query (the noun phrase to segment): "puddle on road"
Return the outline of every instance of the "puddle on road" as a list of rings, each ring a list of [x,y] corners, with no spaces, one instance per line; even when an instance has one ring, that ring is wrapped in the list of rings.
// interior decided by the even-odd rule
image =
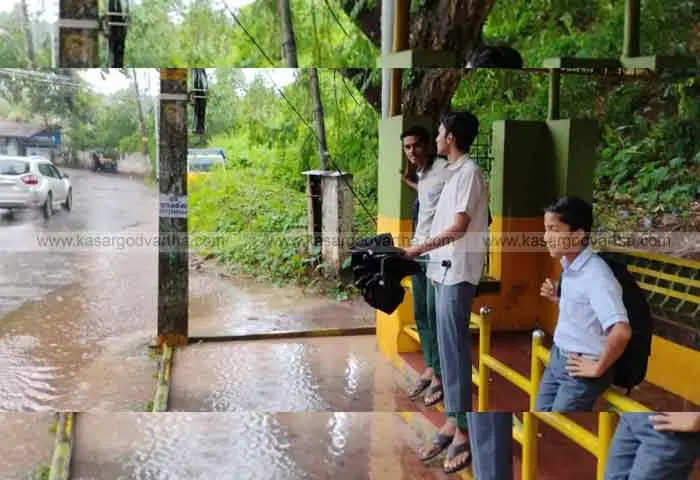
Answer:
[[[189,286],[190,296],[189,300],[190,336],[195,337],[238,335],[269,332],[311,330],[322,328],[338,328],[371,327],[375,325],[374,311],[361,300],[339,302],[330,298],[307,294],[300,288],[291,286],[279,287],[253,282],[240,278],[221,278],[216,271],[208,270],[202,271],[190,271]]]
[[[398,411],[415,410],[417,406],[405,398],[405,380],[377,350],[375,336],[348,336],[281,341],[205,343],[192,345],[177,352],[173,366],[170,407],[174,411],[254,411],[277,412],[323,411]]]
[[[50,465],[54,441],[54,435],[49,430],[54,421],[54,415],[47,413],[0,413],[0,437],[4,439],[12,439],[12,441],[0,441],[0,478],[10,480],[24,480],[37,478],[36,475],[41,467]]]
[[[395,414],[328,413],[268,414],[247,412],[231,414],[193,413],[135,414],[79,414],[76,427],[76,455],[72,478],[84,480],[96,478],[193,479],[232,478],[243,480],[308,480],[332,478],[344,479],[431,478],[431,471],[417,461],[415,450],[421,442],[412,430]]]
[[[0,411],[46,411],[51,410],[51,405],[57,400],[56,389],[52,384],[58,379],[58,367],[47,365],[42,361],[35,358],[32,352],[40,343],[36,338],[28,336],[7,336],[0,339]]]
[[[4,317],[0,326],[0,366],[8,365],[6,377],[0,370],[0,410],[39,410],[50,409],[83,410],[89,408],[102,408],[126,410],[144,406],[152,396],[154,364],[148,357],[147,347],[156,331],[156,300],[153,294],[157,287],[152,280],[155,276],[155,262],[126,262],[117,254],[94,257],[81,265],[81,282],[55,291],[41,299],[30,301]],[[18,348],[16,338],[33,338],[32,344]],[[33,383],[29,383],[25,376],[31,376]],[[33,388],[22,388],[25,383]]]

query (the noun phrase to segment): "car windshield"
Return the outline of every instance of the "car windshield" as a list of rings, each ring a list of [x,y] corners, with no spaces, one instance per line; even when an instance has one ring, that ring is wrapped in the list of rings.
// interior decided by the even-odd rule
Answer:
[[[0,159],[0,175],[20,175],[24,174],[29,173],[30,169],[29,162],[21,160],[7,159]]]
[[[220,157],[216,156],[198,156],[190,159],[189,166],[189,170],[192,172],[208,172],[217,165],[222,165],[223,161]]]

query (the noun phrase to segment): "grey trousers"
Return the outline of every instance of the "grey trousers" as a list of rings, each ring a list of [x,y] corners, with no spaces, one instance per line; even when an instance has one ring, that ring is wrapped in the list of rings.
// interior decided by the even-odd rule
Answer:
[[[662,432],[654,430],[649,420],[650,413],[625,413],[621,417],[611,444],[604,480],[688,480],[694,463],[700,455],[700,433]]]
[[[511,412],[481,412],[467,414],[469,438],[473,458],[472,462],[476,480],[513,480],[512,427],[513,421]]]
[[[436,325],[438,349],[444,394],[444,401],[446,413],[451,414],[458,414],[472,410],[471,353],[471,337],[468,326],[472,303],[476,290],[475,286],[467,282],[463,282],[453,285],[446,285],[436,282],[435,286],[436,304]]]

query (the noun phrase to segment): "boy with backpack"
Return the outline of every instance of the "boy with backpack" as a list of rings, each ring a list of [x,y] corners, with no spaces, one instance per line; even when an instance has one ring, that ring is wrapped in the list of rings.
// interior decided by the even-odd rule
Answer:
[[[632,336],[632,331],[623,299],[623,291],[613,271],[603,259],[593,251],[589,241],[593,222],[592,205],[579,198],[566,196],[545,210],[545,230],[544,239],[551,256],[559,259],[562,265],[561,296],[557,296],[557,288],[548,277],[542,286],[540,295],[559,305],[559,312],[549,364],[545,370],[540,384],[535,410],[540,411],[570,412],[575,411],[592,411],[597,399],[615,380],[615,363],[623,354]]]

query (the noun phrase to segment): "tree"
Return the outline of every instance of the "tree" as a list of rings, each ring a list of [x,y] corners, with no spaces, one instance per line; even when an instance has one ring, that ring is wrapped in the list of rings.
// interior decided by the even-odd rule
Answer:
[[[148,143],[147,128],[144,116],[138,82],[137,73],[136,68],[131,68],[132,72],[134,88],[134,98],[137,106],[140,130],[141,134],[142,146],[142,151],[143,155],[148,155]]]
[[[29,68],[34,68],[36,64],[36,61],[34,49],[34,44],[32,35],[31,22],[28,13],[28,9],[26,0],[21,0],[22,22],[22,26],[24,31],[25,37],[25,45],[27,58],[29,62]]]
[[[289,68],[298,68],[298,62],[296,48],[296,43],[292,21],[292,18],[289,0],[278,0],[278,14],[280,18],[282,30],[282,49],[283,55]]]
[[[318,76],[318,72],[316,68],[312,68],[309,73],[310,75],[310,88],[314,106],[313,111],[313,115],[316,131],[318,138],[320,161],[322,170],[328,170],[328,149],[326,139],[325,123],[323,105],[321,98]]]
[[[413,12],[409,26],[409,48],[439,51],[450,51],[455,53],[458,66],[466,64],[476,47],[480,45],[482,28],[496,0],[428,0]],[[467,71],[459,68],[445,69],[416,69],[405,71],[402,83],[402,113],[406,115],[426,115],[435,118],[446,107]],[[356,21],[358,26],[373,43],[378,46],[380,41],[380,1],[371,6],[361,1],[347,0],[342,2],[343,9]],[[347,68],[344,72],[361,89],[370,103],[376,107],[378,79],[374,81],[374,89],[369,89],[366,80],[368,75]],[[437,16],[435,12],[445,12]]]

